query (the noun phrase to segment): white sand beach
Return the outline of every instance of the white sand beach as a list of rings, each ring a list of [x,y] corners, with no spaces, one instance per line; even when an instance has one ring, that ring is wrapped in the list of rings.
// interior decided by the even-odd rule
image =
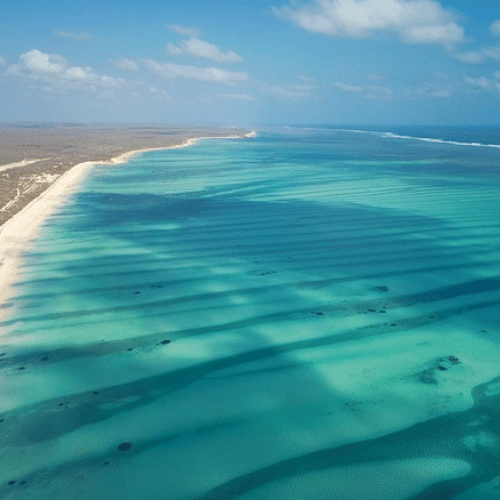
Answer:
[[[45,191],[32,201],[0,227],[0,303],[5,303],[12,295],[12,285],[19,278],[19,266],[22,253],[30,247],[41,225],[73,193],[90,170],[96,165],[113,165],[124,163],[137,154],[151,151],[189,147],[201,140],[212,139],[224,139],[249,138],[257,136],[255,130],[241,135],[235,134],[224,136],[204,136],[188,138],[177,144],[162,147],[135,149],[123,153],[106,161],[88,161],[77,164],[61,176]],[[28,165],[40,160],[36,159],[11,163],[0,167],[0,171]],[[4,320],[7,314],[6,310],[0,308],[0,321]]]

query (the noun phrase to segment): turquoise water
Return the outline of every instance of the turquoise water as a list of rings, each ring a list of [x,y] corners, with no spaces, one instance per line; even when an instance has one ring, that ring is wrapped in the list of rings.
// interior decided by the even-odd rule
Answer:
[[[75,194],[45,224],[31,251],[26,253],[13,299],[4,305],[10,317],[1,324],[0,351],[0,499],[212,500],[244,499],[337,500],[498,499],[500,495],[500,202],[499,149],[478,144],[500,144],[499,130],[461,129],[351,131],[290,128],[262,131],[256,139],[203,141],[194,147],[145,153],[122,165],[95,167]]]

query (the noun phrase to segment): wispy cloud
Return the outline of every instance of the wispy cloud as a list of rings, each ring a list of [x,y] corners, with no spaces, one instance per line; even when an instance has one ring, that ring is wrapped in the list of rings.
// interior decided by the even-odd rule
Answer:
[[[223,93],[224,94],[218,93],[206,95],[200,97],[199,100],[201,102],[208,103],[216,101],[224,100],[241,101],[255,101],[255,97],[249,94],[245,94]]]
[[[196,37],[200,36],[200,32],[197,28],[191,27],[187,27],[175,24],[171,24],[173,25],[167,25],[167,28],[172,31],[182,36],[192,37]]]
[[[464,80],[466,84],[476,90],[500,90],[500,72],[494,72],[491,79],[484,76],[476,77],[465,76]]]
[[[147,69],[161,78],[166,79],[176,79],[178,78],[193,79],[206,82],[215,82],[227,85],[234,85],[240,82],[248,80],[248,74],[241,72],[230,72],[215,67],[203,68],[193,66],[172,64],[173,63],[159,63],[153,60],[149,59],[142,61]]]
[[[363,91],[363,88],[360,86],[356,86],[347,84],[340,82],[334,82],[333,85],[335,87],[346,92],[354,93],[358,93]]]
[[[49,92],[54,92],[60,90],[75,90],[94,91],[106,89],[115,89],[123,87],[126,84],[124,80],[96,73],[89,67],[72,66],[64,57],[56,54],[48,54],[35,49],[20,55],[18,64],[9,65],[6,71],[8,75],[20,77],[35,81],[44,83],[42,90]]]
[[[496,60],[500,60],[500,47],[498,46],[493,46],[489,47],[483,47],[482,52],[488,57]]]
[[[310,98],[312,97],[312,92],[314,88],[312,83],[304,83],[294,84],[282,86],[283,85],[276,85],[262,84],[259,89],[261,94],[266,94],[271,95],[279,99],[292,100],[300,100]]]
[[[92,35],[89,34],[84,32],[81,32],[77,34],[71,32],[65,31],[54,31],[55,35],[68,39],[74,40],[85,41],[91,40],[93,39]]]
[[[5,65],[3,64],[7,64],[6,63],[5,57],[4,59],[1,55],[0,58],[0,66]]]
[[[378,84],[378,85],[371,84],[367,85],[354,85],[341,82],[335,82],[325,88],[330,89],[337,89],[345,92],[358,94],[362,97],[371,100],[385,101],[404,100],[412,100],[424,97],[444,98],[453,95],[453,89],[451,85],[446,83],[432,81],[410,86],[405,86],[393,88],[392,86]]]
[[[490,27],[490,31],[492,35],[500,37],[500,18],[499,20],[495,20],[495,21],[491,23]]]
[[[154,96],[163,98],[170,99],[171,97],[170,93],[167,92],[167,91],[160,89],[157,88],[153,86],[150,86],[148,89],[149,93]]]
[[[475,51],[469,51],[461,53],[457,53],[452,55],[457,59],[463,62],[471,64],[481,64],[488,61],[488,59],[500,60],[500,46],[486,46],[488,47],[483,47]]]
[[[166,50],[169,55],[180,55],[191,56],[210,59],[220,63],[233,62],[242,62],[243,60],[239,55],[232,51],[224,52],[214,44],[201,40],[195,36],[184,41],[178,46],[168,43]]]
[[[345,37],[358,39],[374,37],[379,32],[392,32],[402,41],[406,43],[434,43],[441,44],[450,50],[456,43],[465,41],[463,28],[457,24],[456,16],[451,12],[444,9],[438,2],[431,0],[315,0],[302,6],[291,5],[273,9],[278,16],[290,20],[305,30],[335,37]]]
[[[138,65],[135,61],[131,59],[122,58],[118,60],[108,60],[109,63],[114,66],[120,69],[127,70],[131,70],[135,71],[139,69]]]
[[[486,59],[484,54],[480,52],[476,51],[465,51],[467,52],[459,53],[455,54],[455,58],[463,62],[471,64],[482,64],[485,60]]]

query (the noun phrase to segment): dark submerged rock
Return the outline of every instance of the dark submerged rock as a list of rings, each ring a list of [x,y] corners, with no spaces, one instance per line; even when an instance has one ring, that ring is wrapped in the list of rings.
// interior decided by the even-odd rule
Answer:
[[[379,291],[388,292],[389,290],[389,288],[388,287],[384,285],[385,286],[377,286],[377,288]]]
[[[46,361],[50,358],[46,357],[41,358],[42,361]]]
[[[438,364],[437,369],[443,371],[447,371],[447,368],[441,365],[439,365]]]
[[[10,485],[14,485],[16,481],[14,480],[12,480],[7,483]]]
[[[118,447],[118,450],[121,451],[127,451],[132,448],[132,444],[127,442],[123,442],[125,443],[121,443]]]
[[[449,356],[448,359],[452,364],[458,364],[460,362],[458,358],[454,356]]]
[[[171,341],[172,340],[164,339],[166,340],[162,340],[160,343],[160,344],[165,345],[170,343]]]

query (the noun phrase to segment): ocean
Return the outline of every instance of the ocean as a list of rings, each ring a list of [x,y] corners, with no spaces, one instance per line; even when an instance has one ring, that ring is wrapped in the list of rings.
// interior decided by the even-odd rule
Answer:
[[[24,257],[14,295],[3,307],[9,315],[0,325],[0,498],[7,500],[436,500],[499,500],[500,492],[500,127],[298,127],[263,128],[254,139],[206,139],[191,147],[142,153],[122,165],[96,165],[77,190],[45,223]]]

